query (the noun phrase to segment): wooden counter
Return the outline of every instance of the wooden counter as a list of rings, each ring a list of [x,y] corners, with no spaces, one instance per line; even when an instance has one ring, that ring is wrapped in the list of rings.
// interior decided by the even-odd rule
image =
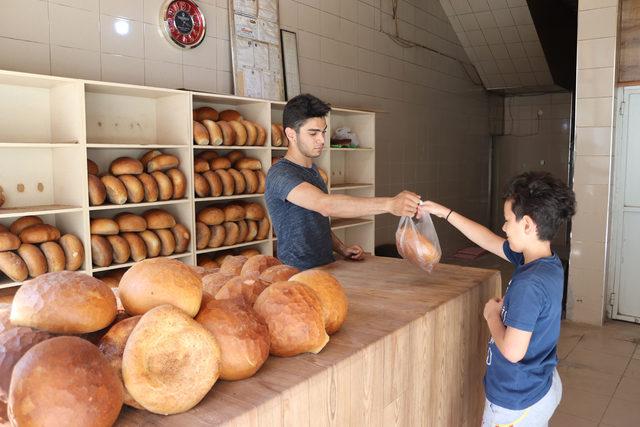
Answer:
[[[324,268],[336,276],[345,287],[349,300],[349,315],[343,327],[318,355],[306,354],[289,358],[271,357],[253,378],[237,382],[218,381],[205,399],[189,412],[166,417],[126,407],[117,421],[120,426],[160,425],[165,426],[327,426],[331,425],[348,426],[480,426],[484,400],[482,381],[488,334],[482,314],[485,301],[500,294],[500,276],[498,271],[439,265],[430,276],[403,260],[370,256],[363,262],[338,261]]]

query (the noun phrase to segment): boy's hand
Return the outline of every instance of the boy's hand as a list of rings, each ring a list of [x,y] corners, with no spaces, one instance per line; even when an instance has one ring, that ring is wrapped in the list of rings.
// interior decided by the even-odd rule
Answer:
[[[420,202],[420,196],[414,193],[407,191],[403,191],[391,199],[387,211],[396,216],[407,216],[412,217],[416,215],[417,209]]]
[[[341,253],[341,255],[348,259],[352,260],[356,260],[359,261],[364,259],[364,252],[363,248],[358,245],[352,245],[354,246],[346,247]]]
[[[485,305],[483,314],[486,321],[495,316],[500,317],[501,312],[503,305],[503,298],[492,298]]]
[[[417,218],[420,219],[424,215],[431,214],[443,218],[450,212],[450,209],[444,206],[439,204],[432,201],[426,200],[423,204],[419,206],[418,211]]]

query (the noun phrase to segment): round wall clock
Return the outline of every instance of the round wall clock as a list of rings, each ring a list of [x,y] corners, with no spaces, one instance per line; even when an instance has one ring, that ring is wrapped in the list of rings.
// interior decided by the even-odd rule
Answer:
[[[166,0],[161,9],[160,16],[162,29],[166,38],[178,46],[185,49],[190,49],[199,45],[204,39],[206,32],[206,24],[204,15],[196,3],[190,0]]]

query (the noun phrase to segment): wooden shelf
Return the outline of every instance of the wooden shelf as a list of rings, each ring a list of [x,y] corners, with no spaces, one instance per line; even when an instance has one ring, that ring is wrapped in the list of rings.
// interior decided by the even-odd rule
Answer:
[[[10,281],[11,279],[5,276],[1,276],[4,281],[0,280],[0,289],[4,289],[21,286],[23,283],[34,278],[28,277],[26,280],[22,282]],[[77,270],[77,272],[87,274],[87,271],[83,270]]]
[[[77,142],[20,142],[0,142],[0,148],[59,148],[78,147],[81,145]]]
[[[261,240],[253,241],[230,246],[224,246],[216,248],[208,248],[196,251],[196,254],[199,255],[214,252],[239,248],[258,244],[270,242],[270,239],[265,239]]]
[[[60,214],[78,212],[82,212],[83,208],[79,207],[66,205],[42,205],[40,206],[31,206],[15,208],[0,208],[0,218],[7,218],[20,217],[30,215],[37,215]]]
[[[96,267],[92,268],[92,272],[94,273],[112,270],[123,268],[127,268],[133,266],[137,262],[127,262],[129,263],[117,264],[113,264],[109,266],[105,267]],[[157,258],[162,258],[173,259],[187,257],[193,254],[190,252],[184,252],[186,253],[174,254],[169,256],[163,257],[154,257]],[[150,259],[152,258],[147,258]]]
[[[341,152],[372,152],[376,149],[372,148],[341,148],[329,147],[330,151]]]
[[[119,149],[123,148],[142,149],[172,149],[189,148],[189,145],[174,145],[152,144],[121,144],[99,143],[88,143],[86,148],[109,149]]]
[[[281,151],[287,151],[288,149],[288,147],[285,147],[282,146],[278,147],[271,147],[272,150]]]
[[[331,221],[331,226],[332,230],[342,229],[369,224],[373,224],[374,220],[370,219],[362,218],[354,218],[352,219],[336,219]]]
[[[367,188],[371,188],[375,185],[371,184],[367,184],[349,183],[344,183],[342,184],[336,184],[331,186],[330,189],[332,191],[339,191],[357,189]]]
[[[216,146],[208,145],[193,145],[193,149],[204,150],[267,150],[272,147],[266,146],[228,146],[220,145]]]
[[[186,198],[184,199],[170,200],[153,202],[131,203],[127,203],[120,205],[109,204],[105,205],[90,206],[88,210],[93,211],[112,210],[145,207],[153,208],[158,206],[175,205],[177,204],[188,203],[190,200]]]
[[[225,201],[241,199],[256,198],[260,198],[264,197],[264,193],[257,193],[253,194],[243,194],[230,196],[210,197],[198,198],[194,198],[195,202],[212,202]]]

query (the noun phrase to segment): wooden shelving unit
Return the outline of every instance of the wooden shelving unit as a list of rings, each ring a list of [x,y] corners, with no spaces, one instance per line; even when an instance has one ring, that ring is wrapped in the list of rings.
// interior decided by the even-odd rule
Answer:
[[[4,123],[0,130],[0,183],[7,197],[5,205],[0,208],[0,223],[7,226],[17,218],[28,215],[40,215],[45,222],[59,227],[63,233],[73,233],[81,239],[85,248],[85,262],[81,270],[90,275],[131,266],[132,262],[104,267],[92,266],[89,221],[92,217],[112,217],[121,212],[141,213],[152,208],[166,209],[191,231],[192,238],[188,252],[169,256],[196,265],[197,257],[241,248],[254,247],[266,254],[272,254],[276,240],[271,231],[266,239],[225,247],[195,250],[195,220],[197,212],[206,206],[227,204],[233,201],[254,201],[265,205],[264,194],[244,194],[225,197],[195,198],[193,188],[193,158],[203,150],[217,150],[223,155],[232,150],[245,150],[247,156],[260,159],[267,174],[273,156],[284,156],[287,147],[271,147],[271,123],[281,123],[285,103],[231,96],[64,78],[5,71],[0,71],[0,113]],[[180,168],[187,178],[188,187],[185,199],[133,204],[89,206],[86,158],[97,163],[101,171],[107,171],[111,161],[120,156],[138,157],[150,149],[157,149],[180,158]],[[336,108],[330,113],[325,150],[316,163],[330,175],[329,191],[364,196],[375,196],[375,115],[369,112]],[[204,105],[212,106],[218,110],[236,109],[247,119],[259,123],[267,133],[266,146],[198,146],[193,143],[192,126],[192,109]],[[348,244],[360,244],[368,251],[373,251],[376,220],[372,217],[346,220],[335,219],[331,225],[337,235]],[[332,130],[347,125],[360,136],[361,147],[357,149],[329,148],[329,140]],[[0,274],[0,289],[21,285]]]

